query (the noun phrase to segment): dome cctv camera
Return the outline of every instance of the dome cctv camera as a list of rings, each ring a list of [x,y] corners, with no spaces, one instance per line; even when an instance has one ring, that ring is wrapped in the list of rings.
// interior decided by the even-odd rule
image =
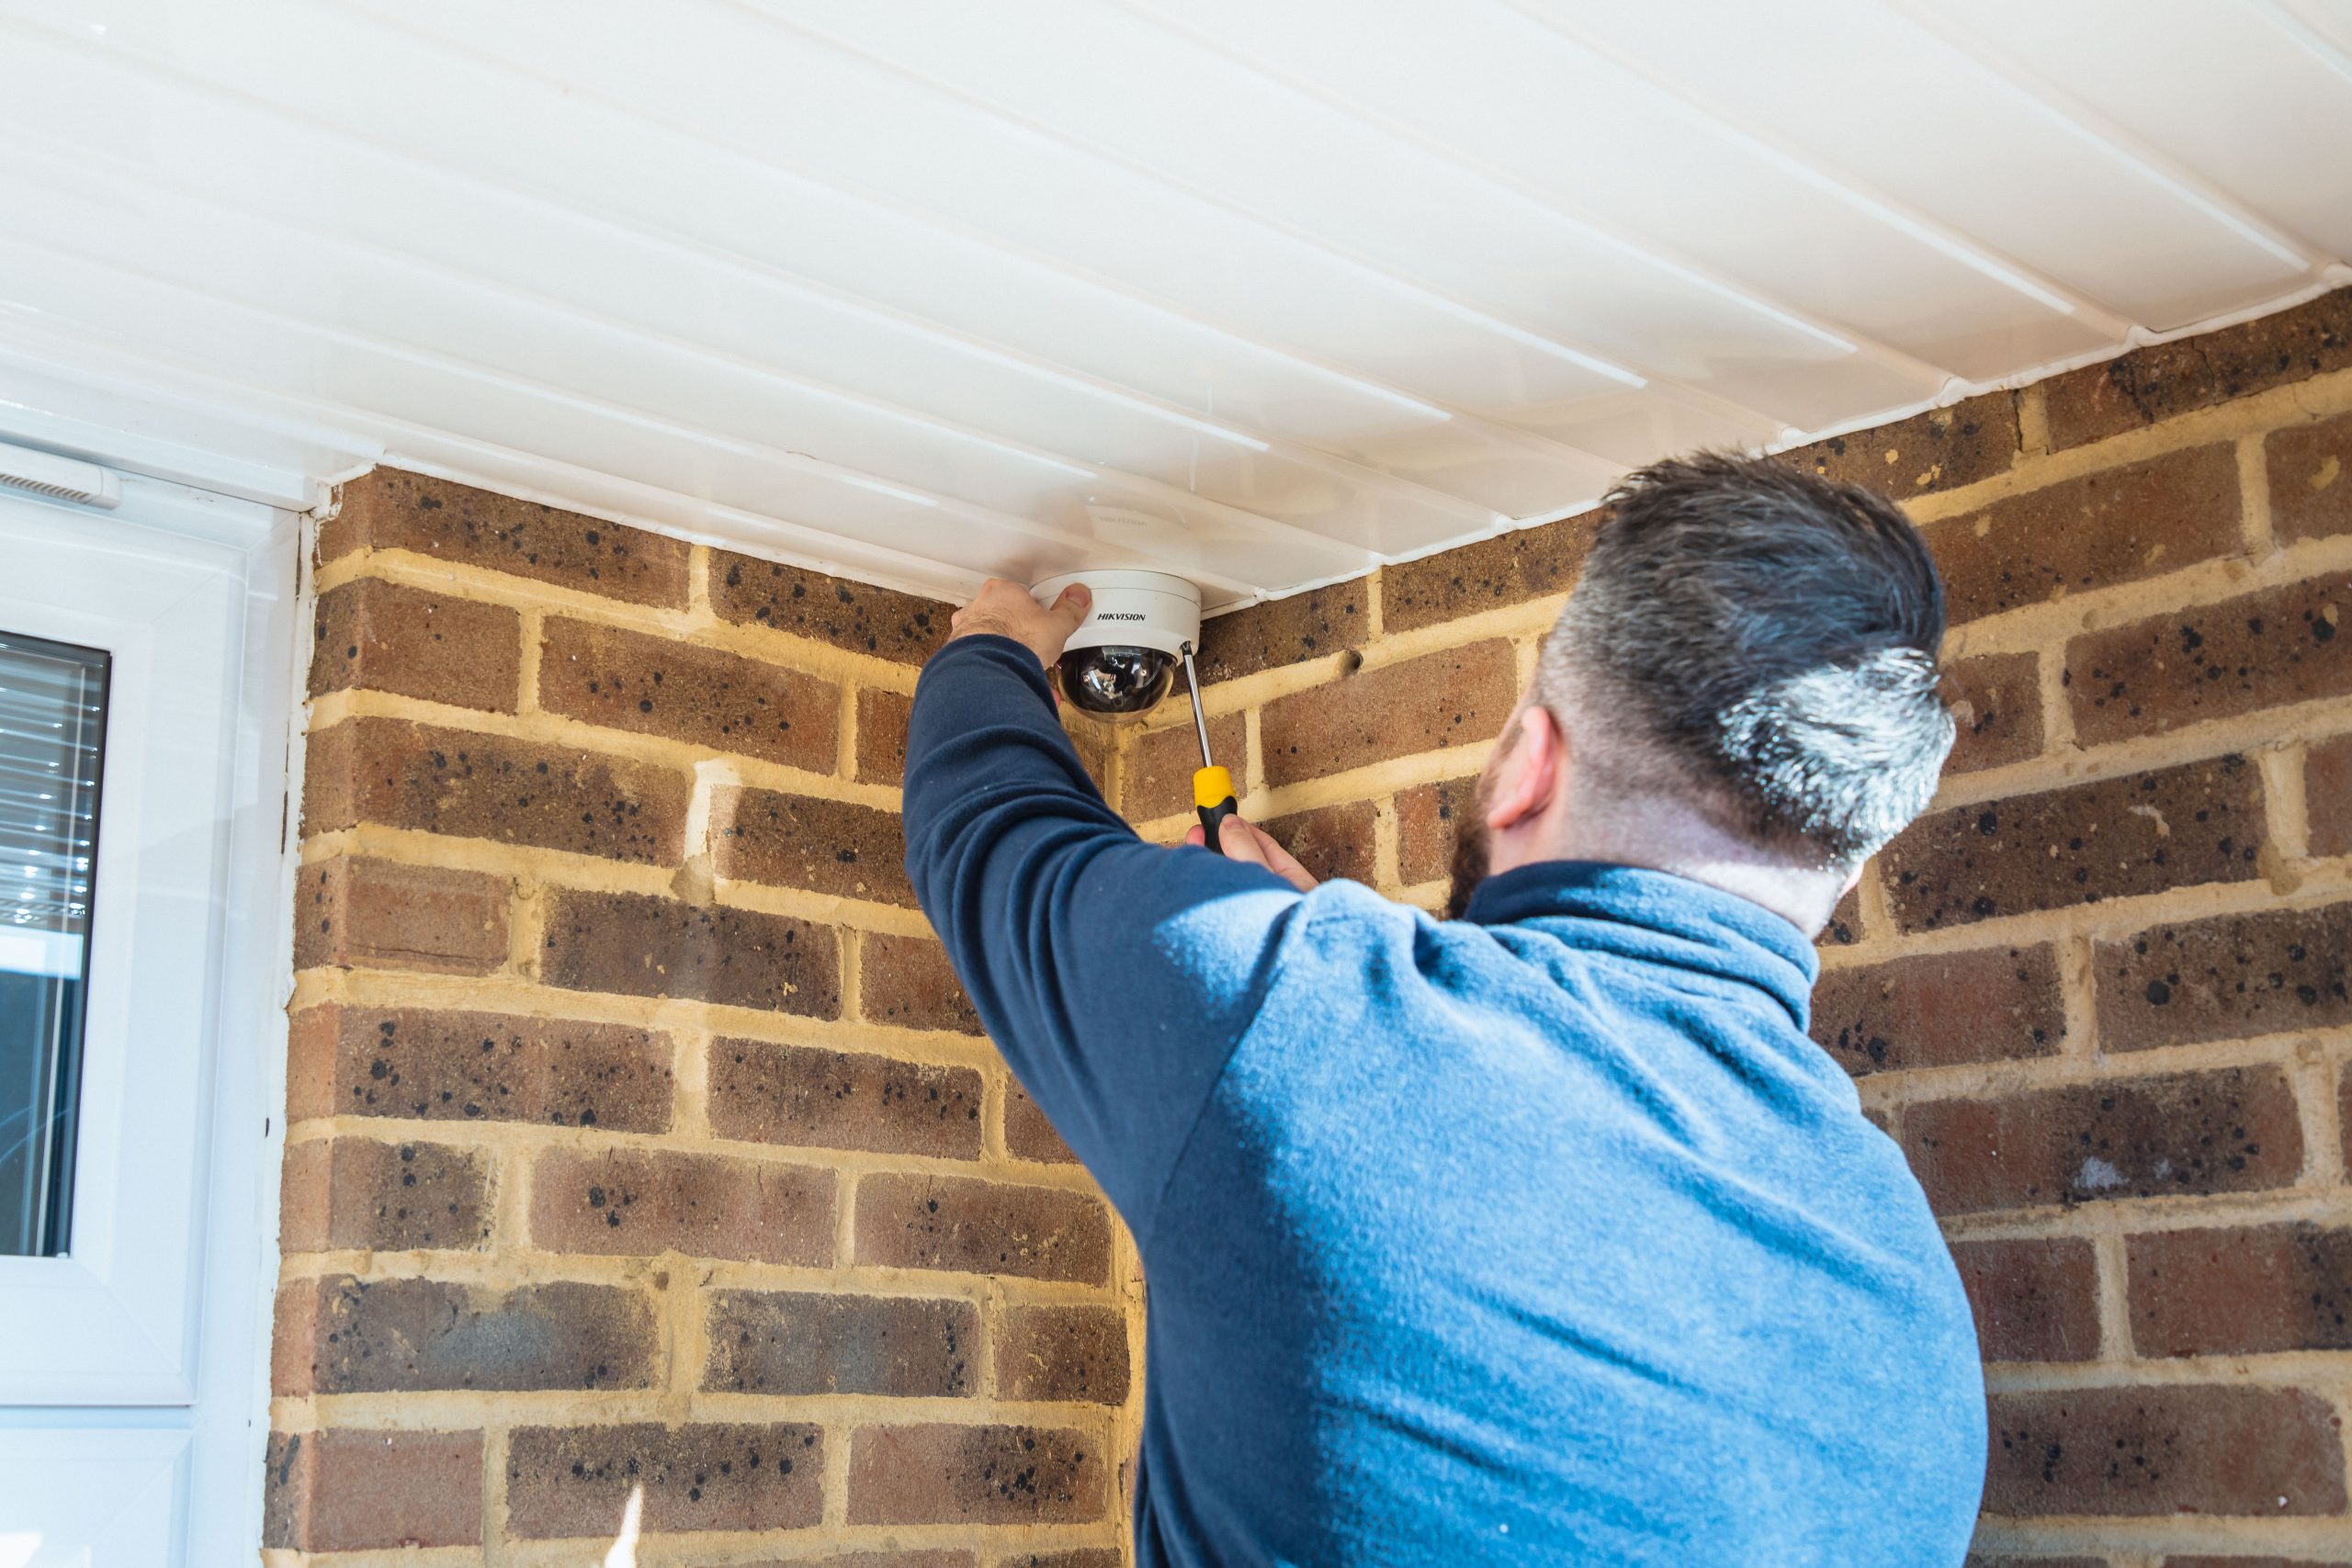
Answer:
[[[1081,581],[1094,595],[1088,617],[1070,637],[1056,671],[1063,696],[1082,711],[1116,719],[1145,715],[1170,693],[1179,659],[1198,642],[1201,605],[1198,588],[1180,577],[1147,570],[1115,570],[1062,574],[1035,584],[1032,593],[1048,607],[1069,584]]]

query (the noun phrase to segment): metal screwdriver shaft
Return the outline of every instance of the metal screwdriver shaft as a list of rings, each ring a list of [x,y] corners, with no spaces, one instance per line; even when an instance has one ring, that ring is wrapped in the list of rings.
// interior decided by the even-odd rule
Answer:
[[[1221,855],[1220,831],[1224,819],[1237,812],[1238,802],[1229,771],[1213,763],[1193,658],[1193,645],[1188,640],[1179,647],[1204,765],[1193,776],[1196,808],[1204,832],[1205,848]]]

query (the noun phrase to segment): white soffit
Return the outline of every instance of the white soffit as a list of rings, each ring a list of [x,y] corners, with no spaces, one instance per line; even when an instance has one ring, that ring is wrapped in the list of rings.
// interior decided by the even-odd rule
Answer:
[[[282,504],[316,499],[322,482],[382,460],[954,599],[990,571],[1031,579],[1083,566],[1160,566],[1200,581],[1212,608],[1281,593],[1587,506],[1631,465],[1698,444],[1770,446],[1865,424],[2340,283],[2352,245],[2352,0],[0,0],[0,435]]]

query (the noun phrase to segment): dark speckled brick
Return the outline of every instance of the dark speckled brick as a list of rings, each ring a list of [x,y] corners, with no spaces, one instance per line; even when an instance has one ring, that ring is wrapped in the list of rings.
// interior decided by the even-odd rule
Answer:
[[[921,663],[946,639],[955,606],[940,602],[723,550],[713,550],[710,561],[709,596],[713,611],[725,620],[778,629],[850,650],[875,654],[902,663]]]
[[[1998,1517],[2212,1515],[2272,1518],[2339,1513],[2345,1503],[2344,1460],[2333,1406],[2310,1392],[2211,1383],[2000,1393],[1991,1396],[1984,1511]]]
[[[1263,829],[1294,856],[1316,880],[1347,879],[1368,884],[1374,880],[1374,807],[1369,802],[1350,802],[1292,814],[1262,823]]]
[[[686,643],[670,636],[652,636],[562,617],[549,617],[542,638],[537,693],[543,708],[594,725],[677,739],[695,747],[746,755],[823,774],[835,771],[840,689],[830,681],[760,660]]]
[[[2352,1229],[2304,1223],[2258,1226],[2206,1227],[2134,1235],[2128,1240],[2129,1291],[2133,1346],[2141,1355],[2174,1357],[2352,1349]]]
[[[728,786],[713,791],[711,822],[717,872],[722,876],[913,908],[916,899],[904,868],[905,848],[899,815],[875,807],[758,788]]]
[[[979,1337],[978,1309],[969,1302],[947,1298],[877,1296],[729,1290],[712,1293],[707,1311],[708,1358],[703,1382],[708,1390],[776,1396],[854,1393],[903,1397],[954,1397],[972,1394]]]
[[[2293,1185],[2301,1172],[2303,1145],[2292,1090],[2278,1067],[2261,1066],[2072,1085],[1990,1099],[1951,1099],[1912,1103],[1903,1111],[1903,1145],[1934,1209],[1944,1215],[2136,1197],[2196,1196],[2271,1190]]]
[[[1816,944],[1822,946],[1845,946],[1856,944],[1860,939],[1861,919],[1859,884],[1857,888],[1845,894],[1833,911],[1828,922],[1816,938]]]
[[[2043,731],[2037,655],[2030,653],[1988,655],[1960,660],[1947,670],[1943,694],[1956,723],[1956,739],[1945,769],[1951,775],[2016,762],[2041,753]]]
[[[481,839],[634,863],[675,865],[683,859],[684,822],[691,782],[686,772],[583,749],[362,716],[311,736],[303,788],[302,829],[312,834],[371,822],[461,839]]]
[[[2242,548],[2236,450],[2224,443],[2170,453],[2133,465],[2103,470],[1992,502],[1980,509],[1927,525],[1924,532],[1945,581],[1950,618],[1954,624],[2166,573]]]
[[[507,1473],[508,1522],[513,1535],[528,1539],[595,1537],[601,1552],[632,1492],[642,1493],[642,1528],[651,1532],[781,1530],[811,1528],[821,1520],[825,1456],[820,1427],[803,1424],[649,1424],[516,1428],[509,1438]]]
[[[601,1127],[610,1131],[659,1132],[669,1127],[673,1096],[672,1042],[666,1034],[618,1024],[471,1011],[367,1008],[331,1003],[296,1014],[288,1040],[288,1111],[297,1119],[340,1115],[388,1116],[438,1121],[484,1120]]]
[[[1881,856],[1890,906],[1901,929],[1912,931],[2205,883],[2252,880],[2266,826],[2258,772],[2245,757],[2233,755],[1933,813],[1912,825]]]
[[[2061,450],[2352,365],[2352,289],[2341,289],[2281,311],[2227,328],[2142,349],[2050,378],[2044,393],[2052,450]]]
[[[2086,745],[2152,734],[2202,721],[2352,693],[2352,626],[2339,626],[2352,612],[2352,574],[2332,573],[2212,604],[2195,606],[2076,637],[2067,646],[2065,672],[2076,738]]]
[[[401,549],[630,602],[684,609],[687,602],[689,546],[686,542],[431,477],[379,468],[339,488],[337,514],[320,529],[319,556],[331,561],[359,548]]]
[[[1984,394],[1892,423],[1816,442],[1784,454],[1781,458],[1824,477],[1868,488],[1899,500],[1955,488],[2008,470],[2019,447],[2015,393],[2005,390]]]
[[[2065,1033],[2055,958],[2048,945],[1901,957],[1881,964],[1834,969],[1823,974],[1814,992],[1812,1036],[1853,1075],[2055,1054]]]
[[[568,989],[688,999],[825,1018],[839,1017],[842,1002],[838,938],[832,928],[790,918],[735,908],[692,906],[656,897],[558,889],[549,894],[542,965],[545,983]]]
[[[1204,622],[1197,666],[1203,683],[1227,680],[1358,648],[1367,639],[1369,616],[1366,580],[1358,578],[1211,617]]]
[[[1517,699],[1516,658],[1510,643],[1491,638],[1460,649],[1428,654],[1273,700],[1261,710],[1261,760],[1267,784],[1277,787],[1390,759],[1474,744],[1498,735]]]
[[[2272,432],[2264,441],[2274,538],[2282,544],[2352,533],[2352,413]]]
[[[1569,591],[1607,513],[1598,510],[1559,521],[1516,530],[1418,559],[1385,567],[1380,571],[1384,628],[1392,634]]]
[[[658,1335],[648,1297],[633,1289],[557,1281],[506,1291],[425,1279],[361,1281],[348,1275],[288,1285],[281,1294],[275,1385],[279,1393],[347,1393],[417,1390],[494,1391],[651,1387]]]
[[[2099,941],[2094,955],[2099,1038],[2103,1050],[2122,1051],[2306,1030],[2337,1029],[2352,1023],[2352,902],[2305,909],[2259,911],[2154,927],[2132,937]]]

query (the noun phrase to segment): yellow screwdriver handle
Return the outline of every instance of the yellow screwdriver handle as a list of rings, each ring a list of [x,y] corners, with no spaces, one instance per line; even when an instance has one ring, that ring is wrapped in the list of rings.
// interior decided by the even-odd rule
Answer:
[[[1238,803],[1229,771],[1221,766],[1206,766],[1195,771],[1193,782],[1197,812],[1204,835],[1204,844],[1211,852],[1221,854],[1220,833],[1223,821],[1236,813]]]

